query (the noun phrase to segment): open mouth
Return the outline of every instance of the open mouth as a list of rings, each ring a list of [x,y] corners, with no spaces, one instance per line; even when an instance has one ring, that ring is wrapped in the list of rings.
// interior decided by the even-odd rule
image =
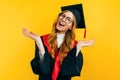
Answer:
[[[65,24],[61,22],[59,22],[59,25],[63,27],[65,26]]]

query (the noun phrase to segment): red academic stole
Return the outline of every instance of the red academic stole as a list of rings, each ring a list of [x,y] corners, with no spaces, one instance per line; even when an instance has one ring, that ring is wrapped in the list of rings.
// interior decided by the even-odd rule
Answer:
[[[60,71],[60,66],[61,68],[60,61],[60,53],[58,52],[56,52],[57,56],[56,54],[54,66],[52,73],[52,80],[56,80]],[[42,37],[44,44],[47,48],[49,53],[50,53],[52,49],[48,43],[47,41],[48,39],[49,34],[43,36]],[[77,43],[77,41],[74,41],[74,43],[73,47],[75,47]]]

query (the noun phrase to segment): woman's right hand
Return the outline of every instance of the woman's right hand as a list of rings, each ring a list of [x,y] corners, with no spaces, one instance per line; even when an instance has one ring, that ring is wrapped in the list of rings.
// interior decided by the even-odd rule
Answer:
[[[23,27],[22,31],[25,36],[31,38],[36,41],[38,38],[39,40],[39,35],[36,34],[27,30],[27,29]]]
[[[36,41],[36,43],[38,47],[39,51],[41,55],[44,55],[45,52],[43,44],[41,38],[39,37],[40,36],[32,32],[30,32],[25,28],[24,27],[22,31],[25,36],[31,38]]]

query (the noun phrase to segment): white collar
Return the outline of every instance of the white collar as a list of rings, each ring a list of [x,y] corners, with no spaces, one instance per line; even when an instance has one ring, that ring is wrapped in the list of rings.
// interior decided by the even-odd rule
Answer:
[[[57,33],[57,37],[64,37],[66,35],[64,34]]]
[[[57,33],[57,43],[58,49],[60,47],[63,41],[64,40],[65,34],[63,34]]]

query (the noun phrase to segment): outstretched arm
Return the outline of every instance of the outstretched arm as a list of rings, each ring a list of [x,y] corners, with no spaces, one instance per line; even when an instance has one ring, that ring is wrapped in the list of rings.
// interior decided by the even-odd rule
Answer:
[[[25,36],[34,40],[36,43],[38,47],[39,51],[39,53],[42,53],[39,55],[43,55],[45,52],[42,41],[41,40],[40,36],[34,33],[29,31],[25,28],[23,28],[22,31]]]
[[[83,40],[79,41],[78,42],[77,47],[77,51],[76,56],[77,56],[82,47],[92,46],[94,43],[94,41],[93,40],[81,41]]]

